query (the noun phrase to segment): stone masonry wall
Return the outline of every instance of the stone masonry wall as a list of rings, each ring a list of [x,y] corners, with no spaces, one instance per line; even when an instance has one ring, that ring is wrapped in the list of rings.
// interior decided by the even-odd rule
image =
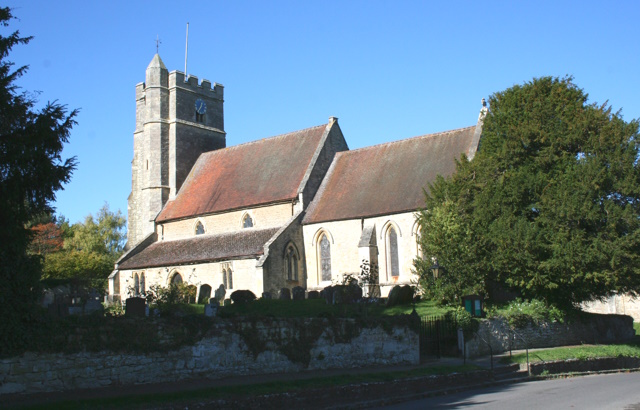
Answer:
[[[174,351],[143,354],[121,354],[109,352],[84,352],[72,354],[43,354],[27,353],[22,356],[0,360],[0,394],[47,392],[121,385],[163,382],[202,377],[215,379],[231,376],[336,368],[348,368],[372,365],[419,364],[419,344],[418,335],[407,327],[395,326],[389,333],[381,328],[361,328],[349,341],[337,339],[332,333],[328,321],[324,321],[325,330],[315,342],[306,348],[309,353],[308,364],[290,360],[283,352],[282,344],[276,341],[296,333],[296,322],[282,320],[270,322],[244,323],[244,327],[261,335],[260,340],[267,340],[263,350],[255,356],[239,332],[228,324],[218,323],[209,335],[192,346],[186,346]],[[354,321],[347,319],[340,321],[342,326],[354,325]],[[299,351],[305,351],[305,346],[301,345]],[[303,340],[293,337],[292,341]]]
[[[565,323],[553,322],[544,322],[537,325],[528,325],[524,328],[514,330],[521,336],[514,335],[505,319],[482,320],[476,335],[466,342],[465,350],[467,357],[474,357],[491,354],[487,343],[490,343],[493,354],[505,352],[511,349],[525,349],[525,344],[522,339],[526,340],[528,348],[536,348],[588,344],[624,342],[630,340],[634,337],[633,320],[630,316],[618,315],[601,315],[593,314],[582,319],[565,320]]]

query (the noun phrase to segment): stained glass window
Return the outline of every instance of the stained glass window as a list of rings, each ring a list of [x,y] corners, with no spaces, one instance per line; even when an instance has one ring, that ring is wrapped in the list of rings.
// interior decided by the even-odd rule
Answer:
[[[144,272],[140,274],[140,290],[143,294],[144,293],[146,292],[145,281],[145,276]]]
[[[171,280],[171,284],[173,284],[177,285],[183,283],[183,281],[182,277],[179,273],[175,273]]]
[[[388,263],[390,268],[391,276],[395,277],[399,276],[399,265],[398,248],[398,244],[397,235],[394,228],[390,227],[388,231]]]
[[[204,227],[202,223],[199,220],[196,225],[196,235],[200,235],[205,233]]]
[[[330,243],[325,234],[323,234],[320,241],[320,251],[321,273],[321,277],[322,281],[331,281],[331,260]]]
[[[245,215],[243,222],[243,228],[248,228],[253,227],[253,221],[249,214]]]

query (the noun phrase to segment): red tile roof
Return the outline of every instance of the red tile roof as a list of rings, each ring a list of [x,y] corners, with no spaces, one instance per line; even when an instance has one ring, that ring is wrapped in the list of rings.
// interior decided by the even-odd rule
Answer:
[[[264,253],[264,244],[268,242],[280,228],[262,229],[251,229],[216,235],[200,235],[192,238],[180,240],[155,242],[138,253],[118,263],[118,270],[124,270],[200,263],[259,256]]]
[[[299,188],[327,126],[321,125],[315,127],[205,153],[200,156],[174,200],[168,202],[157,218],[157,222],[171,220],[277,202],[291,200],[297,197]]]
[[[319,190],[309,207],[303,220],[303,224],[368,217],[417,210],[424,206],[424,198],[423,189],[428,189],[428,184],[434,181],[437,175],[447,176],[455,171],[455,160],[460,158],[462,153],[468,154],[476,128],[476,126],[456,130],[417,137],[355,150],[338,153]]]

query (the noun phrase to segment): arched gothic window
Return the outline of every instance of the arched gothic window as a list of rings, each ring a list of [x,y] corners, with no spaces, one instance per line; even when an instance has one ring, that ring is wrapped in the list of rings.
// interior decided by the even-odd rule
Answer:
[[[203,225],[201,221],[198,221],[196,225],[195,232],[196,235],[200,235],[205,233],[204,225]]]
[[[327,237],[327,235],[323,233],[319,241],[319,250],[321,273],[321,281],[331,281],[331,254],[330,243]]]
[[[248,214],[246,214],[243,219],[243,228],[249,228],[253,227],[253,221],[250,215]]]
[[[179,275],[181,274],[176,272],[173,276],[171,280],[171,284],[174,285],[178,285],[183,283],[183,279],[181,275]]]
[[[399,268],[398,245],[398,239],[396,231],[394,227],[390,226],[387,232],[387,272],[391,274],[391,277],[399,277]]]
[[[297,251],[293,244],[288,244],[290,245],[286,248],[285,255],[285,268],[287,275],[287,279],[293,281],[298,281],[298,268],[299,270],[298,263],[299,259]]]
[[[233,289],[233,273],[230,264],[227,263],[222,265],[222,269],[223,283],[225,289]]]
[[[144,294],[146,293],[145,275],[143,271],[140,275],[140,292]]]
[[[140,290],[139,277],[137,273],[134,273],[134,295],[136,296],[140,294]]]
[[[417,258],[422,259],[423,259],[423,254],[421,244],[421,228],[419,224],[418,226],[415,233],[417,250],[416,252]]]

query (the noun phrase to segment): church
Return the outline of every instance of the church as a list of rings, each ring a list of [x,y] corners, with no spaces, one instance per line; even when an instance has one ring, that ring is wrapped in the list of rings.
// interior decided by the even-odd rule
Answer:
[[[354,150],[350,150],[336,118],[331,116],[327,123],[227,148],[224,127],[224,87],[175,70],[169,73],[157,53],[147,68],[145,82],[136,85],[136,122],[132,168],[132,190],[128,200],[128,240],[125,253],[117,262],[109,280],[109,294],[112,299],[123,299],[143,292],[153,285],[167,286],[173,283],[186,283],[196,286],[199,296],[206,297],[222,284],[229,293],[242,289],[250,290],[258,297],[267,292],[276,297],[282,288],[302,287],[308,291],[319,290],[340,280],[346,274],[358,275],[363,261],[378,264],[380,290],[383,297],[397,284],[410,284],[416,277],[412,272],[413,260],[419,256],[417,213],[424,205],[424,191],[437,175],[447,176],[455,171],[455,160],[465,154],[470,160],[478,150],[486,108],[482,108],[476,124],[468,127],[410,138]]]

